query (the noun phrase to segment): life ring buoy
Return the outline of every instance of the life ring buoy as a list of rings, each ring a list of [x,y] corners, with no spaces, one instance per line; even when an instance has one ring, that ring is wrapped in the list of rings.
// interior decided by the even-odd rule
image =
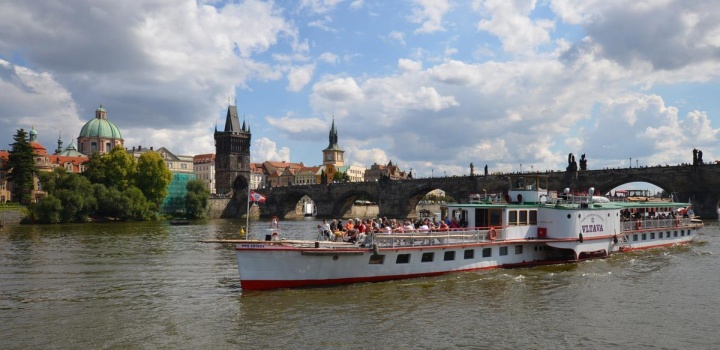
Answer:
[[[637,220],[636,223],[636,227],[637,229],[641,229],[642,228],[642,224],[641,220]]]
[[[488,233],[488,238],[491,240],[495,240],[497,237],[497,232],[495,228],[490,228],[490,229]]]

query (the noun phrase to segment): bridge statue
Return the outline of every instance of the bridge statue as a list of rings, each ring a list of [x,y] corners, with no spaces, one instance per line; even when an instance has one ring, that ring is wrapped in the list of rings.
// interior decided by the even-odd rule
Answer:
[[[584,153],[583,155],[582,153],[580,161],[580,170],[584,171],[587,170],[587,160]]]

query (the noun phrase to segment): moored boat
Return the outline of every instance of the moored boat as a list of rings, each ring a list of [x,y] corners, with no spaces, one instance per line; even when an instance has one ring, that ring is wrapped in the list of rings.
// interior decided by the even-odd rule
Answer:
[[[612,202],[594,195],[592,188],[586,195],[571,195],[567,189],[561,194],[547,190],[546,177],[538,176],[531,179],[518,178],[513,180],[503,202],[489,200],[463,204],[447,204],[441,208],[442,216],[460,223],[460,227],[440,229],[405,229],[398,232],[371,232],[359,243],[316,241],[262,240],[239,240],[234,242],[242,289],[247,290],[262,290],[279,288],[316,286],[363,282],[371,282],[439,275],[454,272],[506,267],[512,267],[574,262],[585,259],[608,257],[612,253],[682,244],[692,241],[703,226],[701,221],[682,216],[677,211],[688,204],[669,202]]]

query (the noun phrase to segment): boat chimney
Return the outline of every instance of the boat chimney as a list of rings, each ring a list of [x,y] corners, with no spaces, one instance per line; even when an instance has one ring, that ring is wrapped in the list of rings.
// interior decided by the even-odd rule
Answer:
[[[593,198],[594,192],[595,191],[594,187],[590,187],[588,193],[588,203],[592,203],[593,202]]]

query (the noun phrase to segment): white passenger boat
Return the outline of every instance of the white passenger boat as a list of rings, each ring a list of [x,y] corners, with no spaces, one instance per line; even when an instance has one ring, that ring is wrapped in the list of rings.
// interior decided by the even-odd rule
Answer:
[[[585,259],[605,257],[612,253],[682,244],[692,241],[703,226],[702,222],[678,215],[677,209],[686,207],[686,203],[664,202],[612,202],[594,195],[592,188],[583,196],[573,195],[567,190],[561,194],[546,190],[547,177],[535,177],[531,179],[518,178],[511,180],[512,184],[503,202],[489,201],[466,204],[448,204],[441,208],[443,217],[455,218],[466,226],[445,231],[413,231],[398,233],[370,233],[363,242],[355,244],[323,241],[255,240],[234,241],[242,290],[262,290],[280,288],[331,285],[361,282],[371,282],[440,275],[453,272],[573,262]]]

